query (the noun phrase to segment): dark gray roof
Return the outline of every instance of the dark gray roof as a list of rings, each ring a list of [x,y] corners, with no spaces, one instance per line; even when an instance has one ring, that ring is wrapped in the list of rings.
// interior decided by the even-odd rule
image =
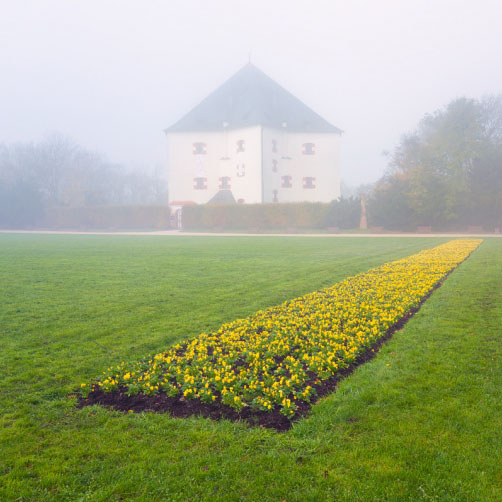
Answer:
[[[258,125],[267,126],[273,128],[282,128],[285,122],[288,131],[299,132],[320,132],[341,133],[342,131],[328,122],[256,67],[249,63],[223,84],[186,115],[173,125],[164,131],[169,132],[196,131],[207,131],[222,130],[224,122],[228,124],[229,129]]]
[[[225,189],[221,189],[206,203],[209,204],[235,204],[236,202],[231,190]]]

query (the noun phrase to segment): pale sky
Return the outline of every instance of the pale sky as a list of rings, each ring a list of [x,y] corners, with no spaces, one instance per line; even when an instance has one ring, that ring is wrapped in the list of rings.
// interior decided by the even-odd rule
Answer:
[[[253,63],[334,125],[342,129],[341,178],[351,185],[375,181],[383,172],[386,161],[381,151],[393,149],[402,134],[413,129],[422,116],[461,96],[477,98],[502,92],[502,2],[498,0],[328,0],[247,0],[0,0],[0,142],[38,141],[55,132],[68,136],[84,147],[101,152],[108,160],[146,169],[165,168],[166,160],[164,129],[176,121],[246,63],[250,54]]]

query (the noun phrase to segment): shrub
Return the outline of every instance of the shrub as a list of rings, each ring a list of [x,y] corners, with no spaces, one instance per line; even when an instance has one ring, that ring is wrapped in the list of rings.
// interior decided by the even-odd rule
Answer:
[[[327,218],[328,226],[333,227],[337,227],[341,229],[351,229],[359,227],[361,212],[361,203],[359,197],[350,197],[346,198],[342,197],[340,199],[332,201],[329,206],[327,214]]]

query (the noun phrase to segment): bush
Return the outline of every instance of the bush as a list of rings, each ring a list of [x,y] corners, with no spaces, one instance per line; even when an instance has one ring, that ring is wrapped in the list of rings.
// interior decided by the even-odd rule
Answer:
[[[402,231],[407,231],[414,230],[419,225],[431,225],[431,222],[417,220],[413,212],[409,206],[407,194],[409,188],[406,181],[396,177],[392,182],[382,183],[374,190],[369,199],[367,205],[369,224],[376,227],[380,226],[389,230]]]
[[[351,197],[345,198],[341,197],[340,199],[332,201],[329,206],[327,216],[327,226],[333,227],[337,227],[341,229],[349,229],[358,228],[359,226],[361,214],[361,202],[359,197]]]

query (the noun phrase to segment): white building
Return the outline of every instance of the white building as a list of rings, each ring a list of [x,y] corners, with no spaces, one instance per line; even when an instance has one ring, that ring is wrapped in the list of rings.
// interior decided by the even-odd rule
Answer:
[[[341,130],[329,123],[253,65],[249,63],[166,131],[168,146],[168,188],[170,205],[177,206],[196,203],[235,201],[241,203],[312,201],[329,202],[340,197],[339,154]]]

